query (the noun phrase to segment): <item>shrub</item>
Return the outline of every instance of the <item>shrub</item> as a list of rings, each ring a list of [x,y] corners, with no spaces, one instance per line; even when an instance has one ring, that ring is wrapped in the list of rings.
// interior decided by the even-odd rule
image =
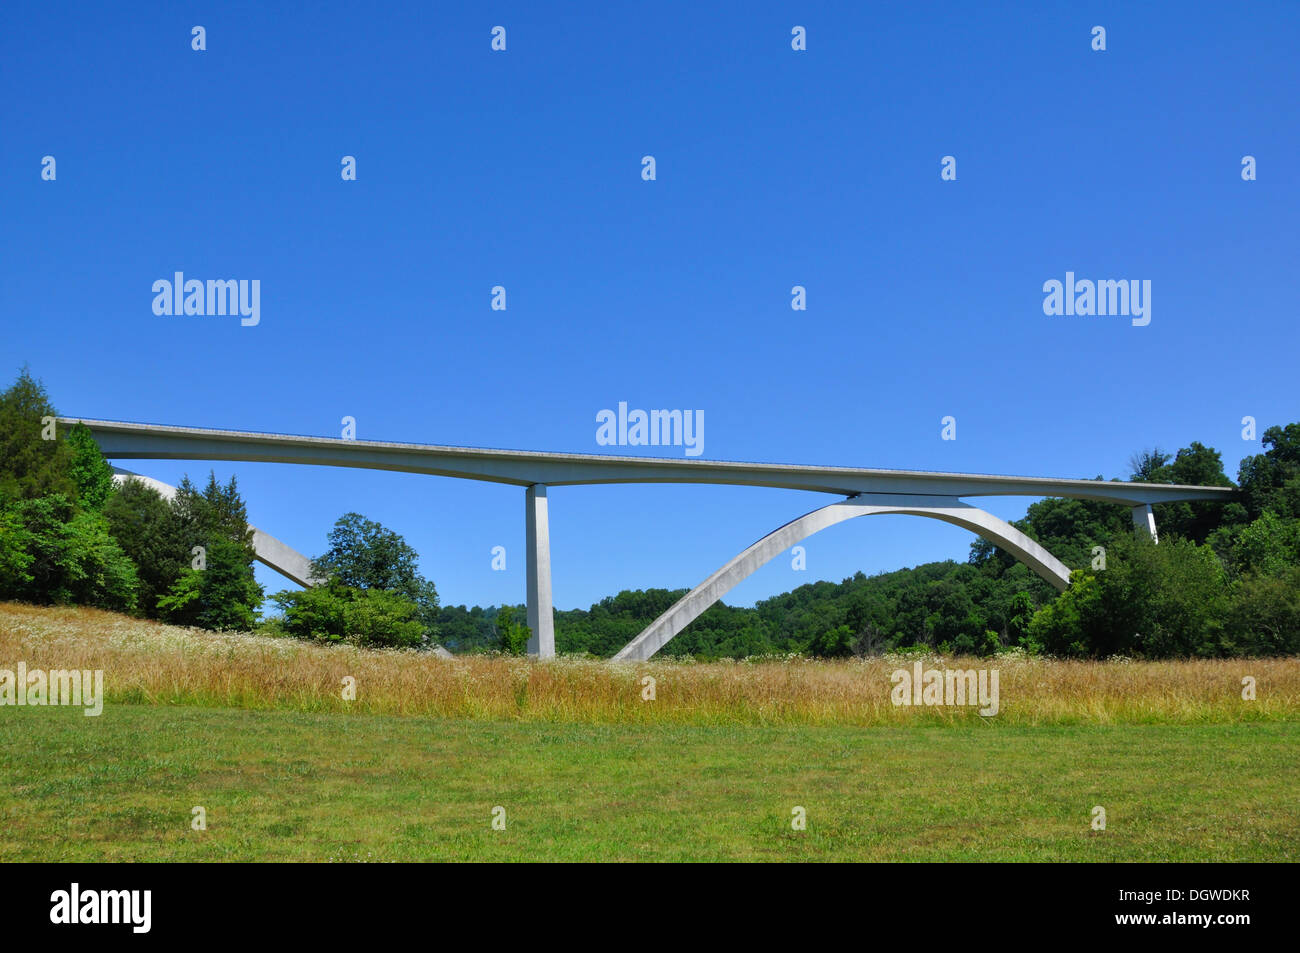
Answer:
[[[271,597],[285,614],[279,626],[288,635],[320,642],[350,642],[358,645],[380,647],[419,647],[425,640],[425,628],[419,618],[420,607],[403,593],[380,589],[359,589],[333,581],[328,584],[298,591],[283,591]]]

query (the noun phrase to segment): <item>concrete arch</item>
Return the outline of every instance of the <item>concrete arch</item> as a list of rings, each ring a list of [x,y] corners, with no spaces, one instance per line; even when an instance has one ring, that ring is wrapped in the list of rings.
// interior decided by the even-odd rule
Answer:
[[[1012,554],[1060,591],[1069,586],[1070,570],[1041,546],[1011,525],[989,513],[953,497],[862,494],[845,501],[822,507],[788,523],[758,541],[724,565],[673,605],[613,657],[614,661],[648,659],[727,592],[773,558],[804,539],[828,527],[855,517],[880,514],[908,514],[936,519],[966,528]]]

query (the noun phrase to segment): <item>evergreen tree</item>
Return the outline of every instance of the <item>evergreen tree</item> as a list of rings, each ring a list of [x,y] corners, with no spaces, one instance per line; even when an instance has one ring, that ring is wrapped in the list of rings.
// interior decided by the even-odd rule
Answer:
[[[101,510],[114,488],[112,468],[105,460],[89,429],[84,424],[78,423],[65,436],[70,450],[69,473],[77,489],[78,503],[87,509]]]
[[[31,499],[52,494],[61,494],[69,499],[77,499],[77,488],[71,476],[72,449],[65,441],[44,438],[55,434],[48,421],[58,415],[43,385],[24,367],[13,385],[0,394],[0,500]]]

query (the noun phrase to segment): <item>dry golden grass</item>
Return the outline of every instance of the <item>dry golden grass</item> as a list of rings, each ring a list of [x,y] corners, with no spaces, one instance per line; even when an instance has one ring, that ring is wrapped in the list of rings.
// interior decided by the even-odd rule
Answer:
[[[29,669],[103,669],[107,702],[471,718],[618,723],[968,724],[1187,723],[1293,720],[1300,716],[1300,658],[1143,662],[1083,662],[1004,657],[993,659],[926,658],[926,668],[990,668],[1000,672],[1000,711],[994,718],[981,718],[972,707],[905,707],[892,705],[890,673],[915,661],[892,658],[851,661],[788,660],[708,664],[665,661],[617,664],[594,660],[558,659],[541,663],[506,657],[469,657],[445,660],[410,651],[368,651],[346,646],[318,646],[289,639],[178,628],[85,608],[47,608],[0,602],[0,669],[12,669],[23,660]],[[1257,700],[1241,699],[1242,677],[1257,679]],[[342,681],[347,675],[356,679],[356,701],[342,699]],[[655,678],[656,700],[642,700],[642,677]]]

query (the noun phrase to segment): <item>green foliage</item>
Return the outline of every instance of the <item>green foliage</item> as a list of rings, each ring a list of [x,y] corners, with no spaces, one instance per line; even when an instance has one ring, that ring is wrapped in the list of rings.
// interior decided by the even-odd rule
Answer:
[[[846,623],[833,628],[813,637],[808,647],[808,653],[828,658],[847,657],[853,654],[854,634]]]
[[[299,590],[286,590],[273,594],[271,598],[281,610],[283,616],[277,623],[277,627],[288,635],[304,639],[324,642],[345,641],[347,629],[345,622],[344,608],[352,590],[336,583]]]
[[[258,608],[264,597],[263,589],[255,580],[252,568],[241,545],[226,538],[217,537],[206,547],[204,569],[185,568],[165,595],[158,597],[157,607],[162,618],[170,623],[219,630],[233,629],[246,630],[253,628],[259,615]]]
[[[327,584],[298,591],[283,591],[271,597],[284,613],[279,627],[289,635],[321,642],[347,641],[361,646],[411,648],[420,646],[425,641],[425,629],[419,618],[419,606],[403,593],[381,589],[363,589],[345,585],[336,579]]]
[[[1236,582],[1225,624],[1228,635],[1225,647],[1234,654],[1276,656],[1300,653],[1300,566],[1292,566],[1274,576],[1247,576]]]
[[[973,654],[985,654],[1020,640],[1038,603],[1023,587],[1032,585],[1021,567],[998,579],[989,579],[976,567],[945,562],[868,577],[860,573],[840,583],[816,582],[760,602],[752,609],[715,603],[663,649],[665,656],[715,658],[800,653],[833,657],[874,655],[919,643],[928,649],[945,639]],[[588,653],[606,658],[623,647],[682,596],[685,590],[622,591],[585,610],[562,610],[555,613],[557,650],[569,653]],[[441,643],[458,653],[499,647],[499,614],[497,609],[459,606],[443,608],[440,618]],[[1016,617],[1021,629],[1011,628]]]
[[[1241,528],[1236,537],[1232,552],[1232,564],[1239,573],[1275,576],[1300,563],[1300,520],[1280,518],[1273,510],[1268,509],[1257,519]]]
[[[187,554],[194,545],[212,546],[219,540],[226,540],[242,550],[246,562],[251,566],[254,556],[251,530],[248,526],[246,507],[238,492],[236,479],[233,475],[224,487],[217,480],[214,472],[210,472],[208,483],[200,492],[186,475],[182,480],[171,502],[171,508],[178,535]]]
[[[190,548],[183,537],[184,529],[169,505],[156,490],[133,478],[125,482],[109,498],[102,510],[110,532],[136,566],[139,579],[139,607],[148,616],[159,617],[158,599],[167,593],[190,564]]]
[[[1093,652],[1091,627],[1100,614],[1101,594],[1096,577],[1076,569],[1071,575],[1070,588],[1053,602],[1045,606],[1034,615],[1028,628],[1026,644],[1032,652],[1046,652],[1061,656],[1084,656]]]
[[[1137,535],[1116,539],[1110,547],[1106,570],[1091,574],[1074,572],[1070,588],[1053,603],[1039,611],[1030,623],[1029,640],[1032,647],[1055,655],[1105,657],[1117,654],[1153,658],[1224,655],[1221,640],[1229,593],[1226,572],[1212,548],[1170,536],[1158,544]]]
[[[1131,532],[1132,524],[1128,508],[1114,503],[1060,498],[1050,498],[1030,504],[1025,517],[1011,524],[1039,543],[1071,569],[1091,569],[1094,546],[1103,545],[1118,535]],[[986,540],[981,539],[972,544],[970,562],[998,574],[1010,571],[1018,564],[1012,556]],[[1046,597],[1048,591],[1039,589],[1035,594]]]
[[[140,583],[140,608],[146,615],[179,624],[215,629],[246,629],[255,625],[264,594],[253,573],[252,533],[247,524],[245,507],[233,476],[223,487],[212,473],[202,492],[185,476],[170,503],[141,481],[129,480],[104,504],[104,516],[114,536],[138,568]],[[206,566],[202,569],[192,568],[193,548],[203,546]]]
[[[1028,640],[1029,627],[1035,611],[1035,607],[1032,599],[1027,592],[1019,591],[1012,595],[1007,608],[1008,615],[1007,626],[1008,640],[1011,645],[1026,645]]]
[[[335,579],[344,586],[362,590],[388,590],[402,595],[418,606],[418,616],[425,627],[425,635],[432,639],[436,629],[439,613],[439,598],[435,585],[420,575],[417,570],[418,554],[399,534],[354,512],[340,517],[329,534],[329,548],[325,554],[313,562],[313,573],[318,577]]]
[[[128,506],[113,509],[115,517],[128,527],[128,537],[146,567],[151,590],[160,593],[153,608],[158,617],[173,623],[212,629],[250,629],[256,624],[265,592],[253,574],[254,550],[245,507],[233,476],[224,487],[211,472],[208,483],[200,492],[186,475],[169,505],[166,519],[148,492],[135,491]],[[203,547],[205,567],[198,570],[191,565],[194,547]]]
[[[16,506],[0,507],[0,598],[17,598],[17,594],[24,592],[34,579],[27,571],[35,557],[28,551],[29,539],[22,519]]]
[[[339,518],[328,535],[329,550],[314,562],[314,569],[317,575],[336,578],[342,585],[359,589],[384,589],[402,591],[414,600],[416,592],[418,554],[400,535],[352,511]]]
[[[496,625],[498,636],[498,644],[501,650],[507,654],[521,656],[525,654],[531,634],[529,626],[514,621],[515,607],[505,606],[498,611],[496,618]]]
[[[1256,519],[1268,508],[1285,517],[1300,518],[1300,423],[1292,423],[1284,427],[1272,426],[1265,431],[1261,440],[1266,452],[1243,459],[1239,468],[1238,481],[1249,519]]]
[[[114,486],[112,469],[105,460],[89,429],[84,424],[78,423],[68,433],[65,439],[70,449],[69,473],[77,489],[78,501],[82,507],[94,510],[100,510],[113,491]]]
[[[77,510],[71,499],[58,494],[34,499],[21,500],[4,508],[0,520],[5,539],[0,551],[0,599],[16,599],[35,603],[80,604],[121,611],[132,611],[136,605],[138,583],[134,565],[109,534],[106,520],[98,513]]]
[[[1180,449],[1172,461],[1155,469],[1147,478],[1147,482],[1167,483],[1185,485],[1231,487],[1232,483],[1224,473],[1220,453],[1193,440],[1189,447]],[[1163,535],[1174,535],[1203,544],[1214,529],[1222,523],[1225,504],[1212,501],[1192,501],[1158,504],[1153,508],[1159,532]]]
[[[76,500],[78,491],[71,474],[72,448],[66,441],[42,439],[42,418],[58,416],[42,384],[33,378],[25,366],[14,384],[0,394],[0,500],[31,499],[56,494]]]

